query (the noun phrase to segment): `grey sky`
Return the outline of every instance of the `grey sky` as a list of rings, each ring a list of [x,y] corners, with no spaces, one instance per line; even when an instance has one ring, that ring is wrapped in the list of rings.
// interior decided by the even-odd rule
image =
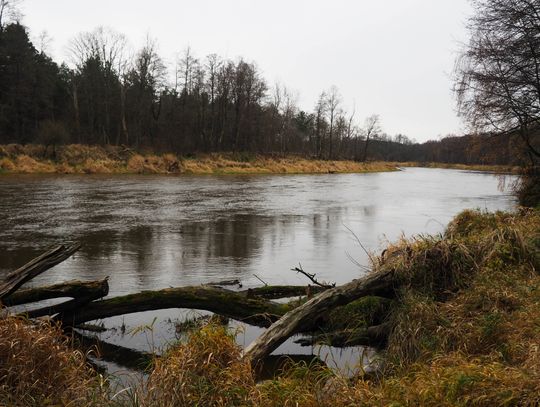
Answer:
[[[463,126],[456,116],[450,78],[459,44],[467,39],[464,24],[470,12],[468,0],[332,0],[203,0],[181,1],[101,0],[85,1],[63,0],[25,0],[23,4],[24,22],[35,39],[43,29],[54,39],[49,48],[56,60],[66,60],[66,44],[77,32],[90,31],[101,25],[111,27],[127,36],[134,49],[142,45],[148,33],[158,41],[160,53],[171,65],[177,53],[190,46],[200,59],[211,53],[232,58],[241,56],[256,63],[270,84],[279,81],[299,94],[298,100],[300,108],[311,111],[320,92],[335,84],[340,90],[346,110],[351,111],[355,103],[357,120],[360,124],[366,116],[376,113],[381,117],[383,130],[390,134],[402,133],[421,142],[451,133],[463,134]]]

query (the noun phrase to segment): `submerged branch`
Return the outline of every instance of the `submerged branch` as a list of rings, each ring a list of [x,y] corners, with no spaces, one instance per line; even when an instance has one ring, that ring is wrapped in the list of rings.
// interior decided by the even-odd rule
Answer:
[[[386,343],[391,327],[389,323],[383,323],[383,324],[372,326],[366,328],[352,329],[348,329],[336,332],[321,333],[310,336],[297,339],[294,341],[302,346],[311,346],[319,344],[337,347],[343,347],[366,346],[378,348],[383,347]]]
[[[299,267],[295,267],[295,268],[290,270],[295,271],[304,275],[305,276],[317,286],[327,289],[334,288],[336,285],[336,283],[329,284],[325,282],[322,282],[322,283],[315,279],[316,275],[316,274],[307,273],[307,272],[303,270],[303,269],[300,263]]]

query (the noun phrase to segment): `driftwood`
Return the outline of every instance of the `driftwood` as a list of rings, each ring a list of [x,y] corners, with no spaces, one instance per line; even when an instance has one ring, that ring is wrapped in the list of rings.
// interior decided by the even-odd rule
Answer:
[[[317,286],[327,289],[333,288],[337,285],[336,284],[335,282],[330,284],[325,282],[320,282],[315,278],[317,274],[312,274],[305,271],[303,269],[301,264],[299,264],[299,267],[296,267],[292,269],[291,270],[304,275],[305,276]]]
[[[240,288],[242,285],[239,279],[232,279],[230,280],[225,280],[210,282],[205,284],[205,285],[212,286],[231,286],[238,285]]]
[[[28,281],[54,266],[60,263],[68,258],[80,248],[80,244],[73,244],[68,246],[60,245],[50,250],[37,257],[18,269],[8,274],[6,278],[2,284],[0,284],[0,300],[16,291],[21,286]]]
[[[3,304],[6,306],[12,306],[45,300],[57,298],[69,297],[74,298],[86,297],[98,294],[96,298],[99,298],[103,296],[103,280],[99,281],[95,281],[85,282],[77,280],[51,285],[49,286],[19,290],[8,296],[3,299]]]
[[[106,296],[109,290],[108,280],[106,277],[105,279],[88,283],[94,287],[91,289],[86,289],[76,295],[72,295],[73,299],[57,304],[40,308],[38,309],[28,311],[24,313],[28,318],[35,318],[48,315],[53,315],[57,314],[55,318],[56,320],[63,321],[65,313],[78,309],[80,307],[84,306],[93,301]]]
[[[11,306],[55,298],[70,297],[74,299],[58,304],[28,311],[23,314],[30,318],[58,314],[57,317],[61,319],[65,312],[71,311],[108,294],[109,287],[107,279],[90,282],[73,281],[45,287],[28,289],[17,291],[22,285],[68,258],[80,248],[80,244],[73,244],[56,246],[14,271],[8,274],[4,281],[0,284],[0,297],[4,305]]]
[[[67,258],[79,249],[79,244],[66,246],[62,245],[50,250],[9,274],[4,282],[0,284],[0,299],[7,305],[14,305],[54,298],[71,297],[73,300],[27,312],[30,318],[46,315],[53,315],[66,327],[73,327],[86,322],[130,313],[172,308],[183,308],[205,310],[222,316],[262,327],[269,327],[261,336],[246,348],[244,356],[257,365],[283,342],[296,333],[314,332],[328,323],[328,312],[365,296],[377,296],[391,298],[395,296],[394,287],[395,281],[392,271],[373,273],[345,285],[333,288],[329,285],[315,280],[315,276],[297,269],[313,281],[317,286],[265,286],[239,291],[234,291],[218,287],[206,286],[172,288],[154,291],[148,291],[96,301],[109,293],[107,279],[91,282],[74,281],[46,287],[23,290],[16,292],[21,285]],[[334,332],[305,339],[302,344],[309,345],[323,341],[338,346],[366,345],[371,346],[383,345],[390,330],[388,323],[371,319],[371,324],[381,324],[352,331],[330,324]],[[297,300],[285,304],[270,301],[277,298],[306,297],[319,293],[301,306]],[[375,313],[385,314],[382,310]]]
[[[239,293],[244,293],[249,296],[254,296],[267,299],[278,299],[294,297],[309,296],[309,295],[319,293],[325,290],[325,288],[316,286],[300,286],[278,285],[274,285],[270,286],[269,285],[261,287],[257,287],[242,291]]]
[[[363,296],[374,295],[385,297],[393,294],[393,270],[369,274],[365,277],[335,288],[327,290],[305,303],[290,311],[273,324],[260,336],[247,347],[244,352],[244,357],[251,359],[252,363],[256,365],[292,335],[301,332],[311,325],[318,316],[337,306],[345,305]]]

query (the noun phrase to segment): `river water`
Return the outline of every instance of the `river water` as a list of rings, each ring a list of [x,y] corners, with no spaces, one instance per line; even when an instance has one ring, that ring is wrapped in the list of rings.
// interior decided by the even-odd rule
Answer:
[[[0,175],[0,276],[21,265],[52,245],[68,240],[80,241],[83,247],[75,256],[35,279],[30,285],[50,284],[71,279],[92,280],[110,276],[110,296],[175,286],[196,285],[226,279],[239,279],[245,288],[261,285],[259,278],[270,284],[306,284],[307,280],[289,269],[301,263],[305,271],[316,274],[318,279],[341,284],[363,275],[364,271],[357,263],[368,266],[368,257],[364,250],[377,252],[383,249],[386,242],[396,240],[399,236],[442,232],[448,221],[462,209],[509,210],[516,205],[508,190],[501,190],[501,178],[490,174],[455,170],[409,168],[397,172],[365,174],[200,176],[158,176],[142,175],[88,176]],[[163,346],[175,338],[174,322],[186,318],[186,311],[167,310],[130,315],[105,321],[106,326],[116,328],[123,324],[127,330],[113,329],[103,335],[104,339],[141,349]],[[289,342],[278,351],[300,353],[321,352],[321,349],[301,348]],[[238,339],[241,344],[250,342],[261,331],[248,326]],[[352,358],[350,349],[330,357],[342,361]],[[153,323],[152,329],[132,331],[138,326]],[[505,183],[511,183],[514,177],[508,176]]]

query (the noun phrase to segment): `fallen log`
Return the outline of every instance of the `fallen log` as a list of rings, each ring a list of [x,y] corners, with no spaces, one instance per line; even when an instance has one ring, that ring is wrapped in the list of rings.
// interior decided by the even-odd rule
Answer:
[[[8,274],[4,281],[0,285],[0,300],[16,291],[21,286],[28,281],[70,257],[74,253],[80,248],[80,244],[66,245],[68,246],[61,245],[51,249],[14,271]]]
[[[92,290],[85,290],[79,295],[70,300],[57,304],[40,308],[33,310],[27,311],[22,314],[28,318],[36,318],[48,315],[52,316],[56,315],[55,320],[64,322],[64,315],[79,308],[88,304],[93,301],[106,296],[109,290],[108,280],[106,277],[105,279],[93,282],[94,286]],[[63,323],[64,326],[68,326],[68,323]]]
[[[325,290],[325,288],[317,286],[305,286],[269,285],[257,287],[246,290],[240,291],[248,296],[254,296],[266,299],[277,299],[295,297],[304,296],[308,296],[319,293]]]
[[[84,331],[98,333],[106,332],[107,328],[102,325],[90,324],[81,324],[75,327],[76,328]]]
[[[363,296],[373,295],[385,297],[393,296],[394,274],[393,270],[388,270],[383,272],[373,273],[344,285],[324,291],[305,303],[288,312],[273,324],[244,350],[244,357],[250,359],[255,366],[291,336],[304,330],[316,320],[318,316],[339,305],[345,305]]]
[[[207,283],[205,285],[218,287],[225,286],[231,286],[236,285],[240,287],[242,286],[242,285],[239,279],[230,279],[232,280],[227,280],[215,281]]]
[[[13,306],[51,299],[67,297],[76,298],[92,296],[96,294],[101,294],[101,298],[103,295],[103,286],[104,280],[84,282],[76,280],[66,282],[43,287],[34,288],[19,290],[8,296],[3,299],[3,305],[8,306]],[[95,298],[100,298],[99,295]]]
[[[290,307],[286,304],[281,304],[255,297],[249,299],[246,294],[223,289],[201,286],[191,287],[170,288],[154,291],[144,291],[139,293],[126,295],[89,303],[85,307],[73,310],[64,314],[61,320],[72,326],[94,320],[132,313],[171,308],[186,308],[210,311],[223,316],[254,325],[264,327],[269,326],[287,312]]]

